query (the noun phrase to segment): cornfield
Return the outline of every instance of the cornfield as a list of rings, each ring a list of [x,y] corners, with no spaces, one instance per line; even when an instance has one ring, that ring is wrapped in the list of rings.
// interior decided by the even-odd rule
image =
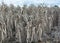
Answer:
[[[23,7],[17,6],[17,7],[11,4],[12,5],[8,6],[7,5],[3,3],[4,4],[0,5],[0,43],[60,43],[60,8],[58,7],[54,7],[40,6],[41,5],[37,6],[31,5],[27,7],[25,4]]]

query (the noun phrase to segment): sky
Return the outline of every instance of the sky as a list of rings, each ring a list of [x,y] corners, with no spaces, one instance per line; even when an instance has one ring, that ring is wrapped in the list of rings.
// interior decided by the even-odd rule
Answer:
[[[23,6],[25,4],[29,5],[32,4],[37,5],[41,3],[45,3],[47,5],[56,5],[60,6],[60,0],[0,0],[0,5],[2,1],[3,2],[8,5],[10,4],[14,4],[15,6],[18,5]]]

